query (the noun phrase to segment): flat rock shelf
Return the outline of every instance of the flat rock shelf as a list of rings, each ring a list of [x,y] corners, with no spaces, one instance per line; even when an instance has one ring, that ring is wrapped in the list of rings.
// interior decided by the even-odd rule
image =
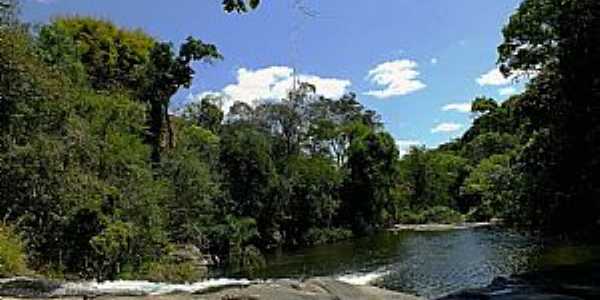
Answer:
[[[306,300],[357,300],[361,299],[384,300],[418,300],[422,298],[365,285],[352,285],[328,278],[315,278],[303,281],[282,279],[255,283],[247,282],[233,282],[228,285],[218,286],[196,290],[190,289],[185,293],[184,288],[170,290],[164,288],[165,293],[155,292],[149,292],[138,289],[133,282],[131,288],[108,291],[85,287],[90,285],[81,285],[81,288],[73,288],[73,283],[62,284],[41,279],[21,278],[5,279],[0,282],[0,294],[3,300],[14,299],[86,299],[117,299],[122,300],[153,299],[160,300],[164,299],[177,300],[200,299],[211,300]]]

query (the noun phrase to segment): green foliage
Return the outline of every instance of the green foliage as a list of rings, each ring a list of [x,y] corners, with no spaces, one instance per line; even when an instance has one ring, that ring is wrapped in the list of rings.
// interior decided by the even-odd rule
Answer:
[[[408,192],[404,195],[408,198],[408,202],[410,209],[419,210],[434,206],[444,206],[460,208],[458,201],[459,189],[461,183],[468,173],[468,161],[464,158],[453,154],[440,151],[431,151],[421,148],[413,148],[409,154],[404,157],[399,166],[401,174],[402,182]]]
[[[425,219],[421,213],[409,210],[405,210],[397,214],[395,221],[399,224],[422,224],[426,223]]]
[[[461,193],[470,200],[476,202],[469,206],[476,208],[470,213],[471,217],[479,221],[487,221],[493,217],[502,217],[506,211],[507,205],[513,196],[510,188],[512,172],[510,168],[510,159],[508,155],[493,155],[488,158],[483,160],[474,168],[466,179],[461,189]]]
[[[149,56],[155,42],[151,37],[139,30],[132,30],[122,29],[107,21],[86,17],[63,17],[54,19],[51,24],[43,26],[40,31],[40,46],[44,59],[50,63],[60,68],[73,78],[80,75],[79,68],[84,69],[89,83],[95,89],[115,90],[120,89],[135,89],[142,81],[144,75],[142,71],[145,64],[149,62]]]
[[[221,162],[226,180],[225,187],[228,191],[232,201],[232,212],[244,217],[251,217],[257,219],[263,217],[270,219],[276,216],[276,211],[265,210],[271,205],[273,188],[277,180],[277,175],[274,164],[271,158],[271,145],[267,136],[255,129],[245,127],[232,130],[225,130],[221,139]]]
[[[398,157],[398,151],[392,137],[386,133],[375,132],[361,124],[356,127],[351,133],[352,137],[348,152],[348,161],[346,166],[348,175],[345,179],[343,190],[343,207],[346,211],[345,216],[348,220],[352,220],[354,229],[360,231],[368,230],[371,226],[383,225],[386,203],[391,198],[397,177],[397,170],[394,165]]]
[[[227,267],[234,272],[240,273],[247,273],[252,274],[265,266],[265,261],[261,251],[252,243],[257,240],[259,234],[256,221],[251,218],[237,218],[231,215],[227,215],[224,219],[224,223],[216,226],[213,235],[213,240],[218,241],[224,241],[227,243],[220,246],[224,248],[220,251],[227,253]]]
[[[152,147],[152,161],[156,165],[160,162],[162,135],[166,128],[169,148],[174,146],[174,135],[168,111],[171,97],[182,87],[189,88],[196,72],[192,67],[192,62],[209,62],[213,60],[222,58],[214,45],[205,43],[192,37],[188,37],[180,47],[178,55],[174,53],[172,44],[164,42],[155,43],[149,54],[149,60],[143,69],[145,76],[139,87],[138,98],[150,105],[148,122],[149,128],[146,139]]]
[[[119,61],[121,52],[111,52],[113,46],[126,42],[114,37],[132,35],[107,22],[83,18],[64,18],[42,28],[37,38],[17,29],[1,33],[15,43],[0,47],[3,52],[3,98],[9,99],[3,112],[0,187],[3,195],[16,195],[0,207],[8,220],[16,222],[28,241],[28,251],[36,268],[103,279],[141,275],[148,268],[175,280],[185,275],[173,271],[178,267],[164,260],[164,246],[169,243],[188,243],[225,258],[226,264],[240,272],[259,269],[265,263],[260,250],[277,245],[297,245],[330,242],[348,237],[347,220],[340,214],[342,202],[351,203],[358,198],[349,193],[342,197],[343,180],[351,172],[358,174],[355,183],[367,177],[374,186],[362,185],[363,196],[374,196],[375,210],[366,205],[350,207],[369,217],[369,226],[379,226],[386,217],[395,186],[395,163],[397,152],[392,138],[382,131],[378,116],[362,107],[352,94],[336,100],[316,97],[314,87],[304,83],[280,103],[263,103],[254,108],[237,103],[225,119],[216,99],[206,99],[196,106],[188,107],[182,118],[169,118],[166,109],[171,95],[192,81],[191,61],[219,57],[215,47],[189,38],[176,56],[169,44],[153,43],[140,66],[141,73],[124,73],[116,63],[116,71],[100,70],[98,65],[112,62],[95,59],[107,55]],[[361,174],[363,157],[371,164],[367,173]],[[99,39],[108,44],[106,49],[95,44]],[[24,85],[10,85],[11,80],[20,81]],[[142,83],[135,87],[132,78]]]
[[[598,30],[600,23],[600,2],[590,0],[529,0],[523,2],[503,30],[504,41],[499,48],[499,60],[505,73],[516,73],[522,71],[536,71],[540,73],[529,85],[522,101],[524,110],[531,118],[533,131],[516,160],[515,167],[517,174],[516,206],[521,209],[514,211],[514,220],[518,223],[540,229],[548,233],[569,233],[597,227],[600,211],[597,201],[599,193],[597,186],[600,162],[597,157],[600,146],[599,134],[600,122],[598,106],[600,72],[594,66],[600,63],[600,37]]]
[[[478,135],[469,142],[464,145],[462,150],[463,156],[469,158],[473,163],[477,163],[484,159],[494,155],[502,154],[510,152],[517,149],[520,143],[519,138],[513,135],[506,133],[490,132],[486,132]]]
[[[217,97],[206,97],[199,103],[192,103],[186,106],[183,116],[185,119],[190,121],[201,127],[202,127],[214,133],[218,133],[220,129],[224,116],[223,112],[217,104],[222,100]]]
[[[27,271],[26,256],[24,246],[21,238],[17,235],[12,227],[4,225],[0,225],[0,277],[6,277],[18,275],[24,275]]]
[[[215,200],[221,193],[219,182],[211,167],[214,159],[218,159],[219,150],[218,145],[219,139],[209,131],[195,126],[184,126],[178,129],[176,147],[167,152],[161,164],[161,174],[170,184],[169,201],[166,205],[168,212],[168,227],[173,239],[187,243],[191,243],[201,248],[207,248],[207,227],[215,223],[214,216],[217,210]]]
[[[503,31],[505,39],[499,50],[503,73],[539,72],[523,92],[500,104],[489,98],[477,98],[473,103],[473,126],[461,137],[436,149],[414,148],[401,160],[393,138],[384,130],[380,116],[362,106],[354,93],[332,100],[317,95],[315,86],[302,82],[281,101],[263,101],[253,106],[237,101],[225,117],[219,98],[208,98],[185,108],[181,118],[169,115],[170,98],[182,88],[189,88],[195,76],[194,62],[209,62],[222,58],[215,46],[190,37],[177,50],[169,42],[159,42],[139,30],[122,29],[107,21],[84,17],[59,17],[33,35],[16,20],[16,6],[1,5],[0,19],[0,215],[20,232],[27,245],[20,242],[12,228],[0,227],[0,273],[11,274],[25,271],[25,255],[32,268],[101,279],[134,276],[156,280],[183,281],[199,276],[194,265],[167,260],[165,245],[185,243],[222,257],[233,271],[253,273],[265,264],[261,252],[271,247],[318,244],[339,240],[393,223],[457,223],[466,218],[478,221],[500,216],[513,223],[557,233],[598,226],[600,127],[598,86],[600,3],[592,0],[525,0]],[[245,12],[259,5],[258,1],[222,1],[225,11]]]
[[[471,110],[473,112],[481,113],[492,112],[498,107],[498,104],[492,99],[480,97],[475,99],[472,103]]]
[[[464,216],[460,213],[453,209],[445,206],[434,206],[421,211],[404,211],[400,213],[397,217],[396,222],[400,224],[454,224],[463,223],[465,220]]]
[[[290,239],[291,244],[297,243],[297,239],[301,240],[306,231],[315,228],[330,228],[333,224],[335,218],[340,205],[339,196],[339,190],[342,177],[338,170],[326,159],[319,157],[310,158],[298,157],[292,157],[286,164],[286,169],[284,174],[287,179],[286,183],[289,187],[288,204],[284,207],[284,212],[288,221],[282,224]]]
[[[93,237],[90,241],[92,247],[101,258],[102,256],[101,266],[98,266],[99,271],[98,278],[107,278],[107,276],[113,276],[119,273],[119,266],[122,260],[130,249],[130,244],[135,234],[133,224],[119,221],[107,225],[105,229],[97,235]]]

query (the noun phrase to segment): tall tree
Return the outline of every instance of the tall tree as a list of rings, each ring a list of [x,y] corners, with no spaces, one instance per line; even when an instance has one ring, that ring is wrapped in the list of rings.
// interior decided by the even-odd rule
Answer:
[[[214,59],[220,59],[221,57],[214,45],[204,43],[200,40],[188,37],[185,43],[180,46],[179,54],[175,55],[173,51],[173,46],[169,43],[157,43],[152,50],[150,54],[149,63],[145,70],[148,75],[144,82],[141,94],[141,98],[148,102],[150,106],[148,141],[153,148],[152,155],[152,160],[156,163],[160,162],[161,140],[162,132],[166,124],[168,143],[169,147],[173,145],[173,136],[169,113],[169,105],[171,97],[182,87],[189,87],[196,73],[192,67],[192,62],[197,61],[210,61]]]
[[[600,145],[600,71],[596,66],[600,64],[600,2],[593,0],[525,0],[503,30],[504,41],[499,47],[501,70],[506,74],[524,72],[542,72],[533,81],[526,94],[535,100],[529,102],[537,106],[532,119],[536,124],[536,131],[522,153],[519,165],[529,183],[521,195],[523,203],[528,203],[533,218],[539,219],[538,226],[551,231],[573,231],[579,228],[591,226],[597,221],[600,210],[600,203],[597,199],[600,192],[596,184],[600,178],[600,161],[597,157]]]
[[[396,161],[399,155],[393,139],[389,134],[372,131],[360,123],[352,133],[353,137],[350,145],[348,159],[346,166],[348,174],[344,181],[343,202],[344,215],[352,224],[354,230],[360,232],[370,230],[383,224],[386,202],[391,200],[391,194],[396,184],[397,176]]]

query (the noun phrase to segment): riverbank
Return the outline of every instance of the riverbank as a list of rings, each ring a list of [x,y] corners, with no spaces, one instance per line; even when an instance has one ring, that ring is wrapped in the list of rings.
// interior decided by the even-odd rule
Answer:
[[[364,299],[381,300],[418,300],[422,298],[365,285],[353,285],[330,278],[315,278],[303,281],[286,279],[263,281],[257,281],[221,279],[183,285],[164,284],[139,281],[123,281],[100,283],[78,283],[72,282],[62,283],[49,281],[45,279],[22,278],[0,279],[0,296],[3,300],[14,299],[62,299],[67,300],[82,299],[124,300],[147,299],[160,300],[164,299],[187,300],[246,300],[250,299],[273,300],[285,299],[310,300],[331,300],[335,299],[344,300]]]

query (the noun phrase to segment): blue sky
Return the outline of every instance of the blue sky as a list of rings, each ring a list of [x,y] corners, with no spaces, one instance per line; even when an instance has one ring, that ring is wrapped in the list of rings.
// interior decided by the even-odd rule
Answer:
[[[197,99],[208,92],[218,92],[237,99],[251,102],[255,97],[278,97],[288,88],[292,66],[306,80],[315,83],[319,93],[334,97],[346,91],[354,91],[365,106],[380,113],[388,129],[403,147],[416,143],[435,146],[461,134],[470,124],[471,116],[465,103],[482,94],[501,100],[520,89],[522,85],[513,85],[495,72],[496,48],[501,41],[501,28],[518,5],[520,0],[379,0],[375,1],[319,0],[265,0],[257,11],[244,15],[222,13],[219,0],[23,0],[22,15],[28,21],[43,23],[58,15],[89,15],[108,19],[122,26],[142,29],[159,39],[178,43],[190,35],[217,45],[225,59],[214,64],[197,66],[198,75],[191,89],[179,93],[173,103],[178,104]],[[306,10],[318,15],[307,17]]]

